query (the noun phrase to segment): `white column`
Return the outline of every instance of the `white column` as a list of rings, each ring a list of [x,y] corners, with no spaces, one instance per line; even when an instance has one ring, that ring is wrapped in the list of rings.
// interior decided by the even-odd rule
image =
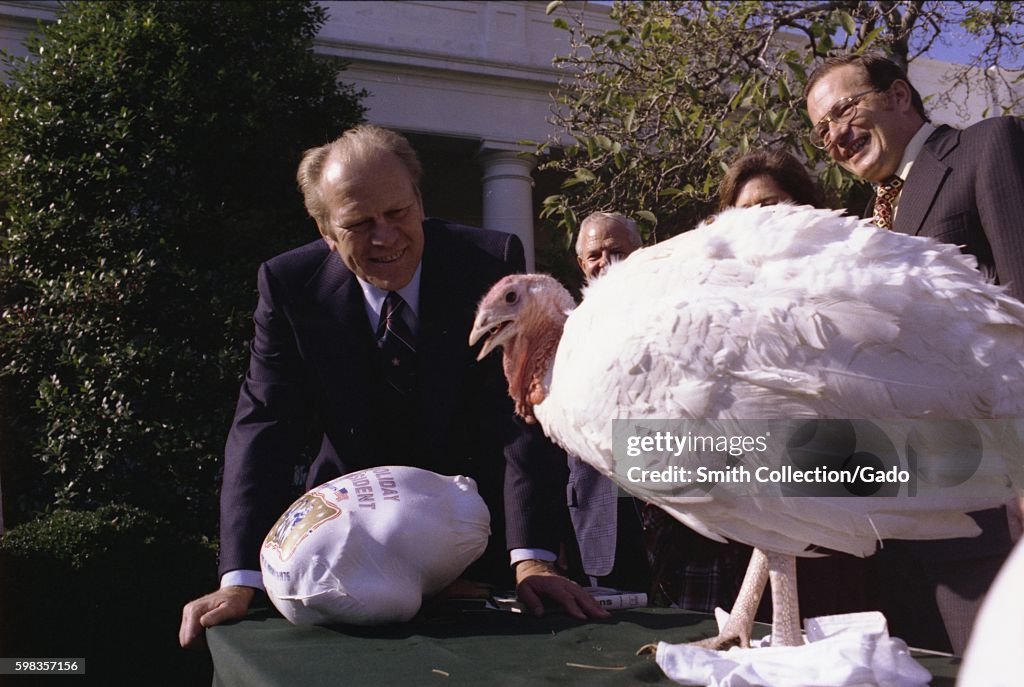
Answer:
[[[485,141],[481,146],[479,157],[483,166],[482,184],[483,188],[483,228],[515,233],[523,241],[528,271],[534,271],[534,216],[532,195],[533,183],[531,172],[536,163],[535,155],[522,153],[527,148],[513,144]]]

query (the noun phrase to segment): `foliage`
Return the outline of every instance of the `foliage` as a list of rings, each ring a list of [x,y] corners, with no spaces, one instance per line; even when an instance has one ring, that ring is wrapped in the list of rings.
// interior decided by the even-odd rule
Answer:
[[[0,613],[5,621],[0,626],[0,654],[11,656],[36,655],[86,657],[87,673],[104,683],[138,682],[141,674],[146,684],[209,684],[209,659],[177,648],[174,631],[183,603],[214,586],[215,550],[206,541],[182,536],[172,523],[130,506],[116,504],[85,512],[60,510],[0,534]]]
[[[48,504],[84,508],[119,499],[186,523],[213,525],[218,461],[244,364],[257,262],[310,236],[309,224],[293,182],[301,150],[324,142],[362,118],[361,93],[335,82],[339,65],[313,57],[312,41],[326,14],[313,2],[72,2],[30,42],[30,59],[8,60],[11,82],[0,93],[0,206],[4,211],[0,233],[0,364],[17,432],[38,462],[21,485],[38,484],[33,497],[20,504],[22,518]]]
[[[52,564],[63,564],[73,571],[79,571],[96,560],[109,556],[114,549],[130,547],[139,548],[168,544],[157,542],[157,534],[168,526],[166,522],[136,507],[120,504],[109,504],[92,511],[55,510],[46,516],[18,526],[0,535],[0,551],[5,555],[24,558],[46,559]]]
[[[942,39],[942,31],[954,25],[979,33],[990,30],[995,46],[1020,32],[1019,9],[1011,3],[944,3],[919,1],[731,2],[616,2],[610,12],[618,26],[605,32],[588,28],[585,12],[556,1],[548,5],[555,26],[569,32],[569,51],[555,60],[564,72],[550,118],[560,134],[538,148],[550,156],[544,168],[560,170],[567,176],[562,193],[545,199],[542,216],[563,228],[568,246],[581,218],[596,210],[627,212],[644,224],[651,242],[690,228],[714,209],[716,188],[729,161],[751,149],[783,148],[792,151],[818,171],[830,205],[842,206],[865,189],[805,140],[809,124],[802,98],[806,77],[818,60],[832,53],[882,51],[904,65]]]

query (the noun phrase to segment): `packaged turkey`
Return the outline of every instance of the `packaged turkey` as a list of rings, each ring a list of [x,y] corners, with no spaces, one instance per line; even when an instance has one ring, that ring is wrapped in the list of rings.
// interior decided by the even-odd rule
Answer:
[[[315,488],[296,500],[276,522],[261,546],[261,569],[268,596],[283,616],[295,624],[323,624],[340,623],[371,625],[408,621],[417,613],[423,600],[447,587],[484,552],[490,532],[489,512],[472,479],[464,476],[445,476],[413,467],[388,465],[342,476]]]

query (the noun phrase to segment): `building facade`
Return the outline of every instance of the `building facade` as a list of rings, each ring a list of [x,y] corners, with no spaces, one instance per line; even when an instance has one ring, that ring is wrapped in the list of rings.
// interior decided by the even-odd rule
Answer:
[[[542,198],[557,192],[559,179],[539,172],[528,141],[543,141],[555,133],[547,120],[559,74],[551,58],[568,52],[568,33],[552,26],[552,17],[546,14],[547,1],[405,1],[322,2],[330,15],[315,43],[318,53],[342,58],[350,64],[339,78],[367,91],[367,121],[405,132],[420,154],[425,168],[423,195],[427,214],[518,234],[525,244],[529,269],[534,266],[534,227]],[[51,21],[59,8],[57,1],[0,1],[0,47],[16,55],[27,53],[21,43],[40,21]],[[962,108],[931,109],[934,122],[963,126],[998,111],[999,91],[994,85],[990,93],[975,93]],[[911,64],[910,77],[924,97],[950,90],[944,79],[949,64],[919,57]],[[574,11],[585,12],[588,28],[597,32],[614,28],[608,3],[568,2]]]

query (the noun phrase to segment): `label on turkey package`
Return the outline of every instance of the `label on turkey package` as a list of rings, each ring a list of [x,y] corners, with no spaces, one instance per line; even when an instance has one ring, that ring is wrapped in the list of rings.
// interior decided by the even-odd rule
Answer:
[[[264,542],[264,548],[269,551],[276,551],[281,561],[288,560],[300,544],[322,526],[341,515],[343,511],[358,508],[376,509],[378,500],[400,501],[398,486],[390,467],[382,467],[351,474],[341,479],[326,483],[319,489],[307,493],[294,502],[275,524]]]

